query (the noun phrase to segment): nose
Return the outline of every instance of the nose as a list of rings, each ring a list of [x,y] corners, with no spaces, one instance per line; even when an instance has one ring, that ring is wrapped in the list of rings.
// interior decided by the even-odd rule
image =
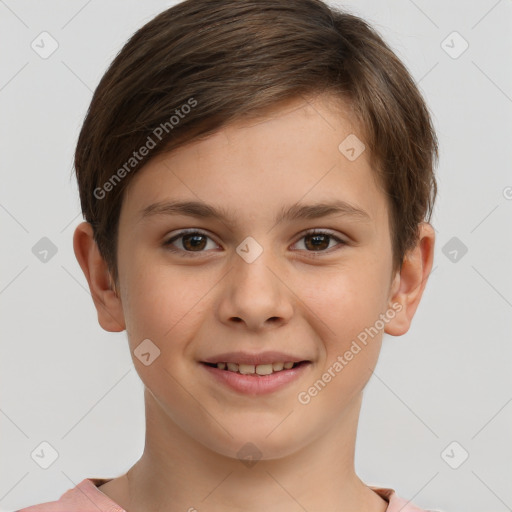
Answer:
[[[259,257],[250,263],[236,253],[233,258],[233,266],[222,282],[221,295],[217,313],[220,321],[230,326],[253,331],[259,331],[287,324],[292,316],[294,308],[293,303],[294,295],[290,288],[289,278],[285,274],[282,267],[272,255],[270,250],[263,250]]]

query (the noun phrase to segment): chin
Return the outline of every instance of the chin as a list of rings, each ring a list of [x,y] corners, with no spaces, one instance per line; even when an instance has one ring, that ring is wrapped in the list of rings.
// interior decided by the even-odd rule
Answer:
[[[239,430],[233,429],[233,433],[237,431],[245,433],[242,435],[234,435],[232,438],[227,435],[222,440],[212,443],[212,438],[210,435],[206,441],[205,446],[216,453],[231,459],[236,459],[250,467],[258,461],[281,459],[294,454],[307,442],[300,443],[297,433],[293,434],[284,428],[280,433],[274,431],[269,435],[272,429],[253,429]],[[275,422],[274,427],[279,424],[279,422]]]

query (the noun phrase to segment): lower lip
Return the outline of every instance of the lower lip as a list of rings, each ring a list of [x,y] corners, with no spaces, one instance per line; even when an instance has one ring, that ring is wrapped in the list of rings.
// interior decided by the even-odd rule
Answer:
[[[308,362],[293,368],[272,373],[273,374],[261,376],[256,374],[248,375],[221,369],[200,363],[213,377],[230,388],[240,393],[254,395],[267,394],[278,390],[284,387],[291,382],[297,379],[309,369],[310,363]]]

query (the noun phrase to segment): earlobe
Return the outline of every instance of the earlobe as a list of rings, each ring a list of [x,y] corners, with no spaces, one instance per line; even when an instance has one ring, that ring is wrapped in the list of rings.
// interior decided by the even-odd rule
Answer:
[[[388,322],[385,328],[385,333],[395,336],[403,335],[409,330],[413,317],[418,307],[429,276],[432,268],[434,251],[435,235],[433,228],[429,223],[424,222],[419,225],[419,233],[417,245],[405,255],[401,270],[396,275],[392,283],[389,304],[391,308],[393,304],[396,314],[393,319]],[[401,304],[401,308],[397,308],[397,304]]]
[[[110,332],[120,332],[126,329],[121,301],[116,290],[107,265],[101,254],[95,241],[91,224],[87,222],[83,222],[75,228],[73,240],[73,246],[76,258],[87,280],[92,298],[98,314],[98,321],[103,329]]]

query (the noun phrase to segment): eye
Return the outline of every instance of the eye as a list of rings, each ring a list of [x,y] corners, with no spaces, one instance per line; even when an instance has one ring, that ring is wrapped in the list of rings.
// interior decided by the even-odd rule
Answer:
[[[172,252],[179,252],[187,256],[194,256],[190,253],[201,253],[206,248],[208,244],[206,240],[211,238],[205,233],[195,230],[188,230],[180,232],[163,243],[164,247]],[[174,246],[174,242],[181,239],[178,243],[178,247]]]
[[[302,235],[300,241],[305,240],[304,246],[305,246],[307,252],[327,252],[326,249],[328,249],[331,241],[336,241],[340,243],[337,245],[346,245],[346,242],[335,236],[331,233],[327,231],[317,230],[311,230]]]
[[[213,240],[206,233],[192,229],[179,232],[174,236],[164,242],[163,245],[166,249],[176,253],[180,253],[187,256],[194,256],[194,253],[201,253],[208,249],[208,239]],[[326,250],[332,248],[331,241],[337,241],[339,245],[346,245],[346,242],[335,236],[331,232],[319,230],[311,230],[303,234],[299,241],[305,240],[304,247],[307,252],[332,252]],[[179,241],[176,245],[175,241]],[[296,245],[300,242],[296,242]]]

